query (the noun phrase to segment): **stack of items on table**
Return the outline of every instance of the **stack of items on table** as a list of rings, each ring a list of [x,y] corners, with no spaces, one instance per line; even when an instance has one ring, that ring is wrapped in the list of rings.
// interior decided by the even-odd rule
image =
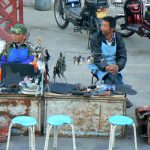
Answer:
[[[33,82],[33,78],[29,78],[26,76],[23,81],[19,82],[18,86],[17,84],[11,84],[5,87],[5,85],[1,84],[0,91],[2,93],[16,93],[31,94],[35,94],[37,90],[38,82],[38,80],[35,80],[35,82]]]
[[[92,86],[83,86],[80,84],[75,84],[59,83],[50,83],[50,89],[51,93],[65,94],[69,94],[85,96],[99,96],[104,95],[108,96],[114,94],[126,94],[135,95],[137,92],[130,87],[132,86],[124,85],[120,85],[118,86],[110,84],[90,85]]]
[[[37,90],[38,84],[38,80],[37,80],[34,82],[31,81],[33,80],[27,77],[25,77],[24,80],[19,83],[20,91],[21,93],[26,94],[35,94]]]
[[[3,93],[17,93],[32,94],[39,94],[41,89],[40,86],[41,82],[47,83],[48,82],[47,77],[48,73],[47,75],[48,70],[47,72],[45,68],[45,64],[39,61],[38,60],[37,65],[36,69],[33,65],[29,64],[11,63],[3,63],[1,64],[2,72],[2,82],[0,86],[0,92]],[[42,68],[43,69],[43,73],[42,72]],[[43,79],[42,77],[42,73],[43,75]],[[37,88],[38,90],[36,90]],[[37,91],[37,93],[35,92]]]
[[[72,91],[72,94],[76,95],[91,96],[99,96],[103,95],[106,96],[118,94],[124,94],[135,95],[137,92],[130,87],[132,86],[126,85],[120,85],[106,84],[102,84],[100,85],[94,85],[82,88],[78,88],[77,90]]]

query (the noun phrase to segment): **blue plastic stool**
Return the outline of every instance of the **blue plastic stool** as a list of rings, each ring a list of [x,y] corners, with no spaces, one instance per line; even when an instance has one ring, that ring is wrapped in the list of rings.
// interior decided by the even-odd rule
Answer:
[[[29,132],[29,149],[31,150],[35,150],[35,126],[37,122],[35,121],[37,120],[32,117],[28,116],[18,116],[14,118],[13,118],[9,127],[7,142],[6,150],[9,150],[10,140],[11,133],[11,129],[13,126],[14,125],[18,125],[28,128]]]
[[[115,137],[115,130],[117,126],[124,126],[131,125],[133,126],[134,134],[135,149],[136,150],[137,150],[137,142],[136,131],[136,127],[133,120],[130,118],[126,116],[113,116],[108,119],[110,120],[108,120],[111,125],[110,136],[109,145],[109,149],[107,150],[111,150],[114,149]]]
[[[51,128],[54,127],[54,135],[53,148],[56,148],[57,150],[57,145],[58,131],[58,127],[66,124],[71,126],[72,130],[73,147],[73,150],[76,150],[76,148],[75,135],[73,123],[72,119],[68,116],[64,115],[55,115],[53,116],[48,118],[47,121],[47,125],[46,136],[44,150],[48,150],[49,137]]]

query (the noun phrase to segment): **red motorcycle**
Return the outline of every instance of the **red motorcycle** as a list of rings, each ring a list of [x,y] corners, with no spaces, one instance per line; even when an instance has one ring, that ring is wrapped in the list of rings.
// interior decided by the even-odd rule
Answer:
[[[142,36],[150,38],[150,4],[145,4],[145,6],[146,10],[144,14],[144,5],[142,1],[143,0],[126,0],[123,7],[124,11],[125,12],[121,14],[117,14],[117,16],[115,17],[117,25],[116,27],[116,31],[123,37],[128,37],[136,33],[140,36]]]

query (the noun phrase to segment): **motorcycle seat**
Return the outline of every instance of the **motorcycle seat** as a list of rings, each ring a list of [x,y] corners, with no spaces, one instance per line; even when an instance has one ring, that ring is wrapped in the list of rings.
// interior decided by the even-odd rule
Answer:
[[[146,11],[145,16],[145,20],[149,22],[150,24],[150,11]]]

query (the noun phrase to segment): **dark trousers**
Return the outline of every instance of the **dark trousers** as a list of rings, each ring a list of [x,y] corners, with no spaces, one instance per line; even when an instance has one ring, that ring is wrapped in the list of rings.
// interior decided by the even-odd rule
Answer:
[[[109,73],[107,74],[103,77],[103,80],[105,84],[109,84],[122,85],[123,83],[122,79],[122,75],[120,73],[114,74]]]

